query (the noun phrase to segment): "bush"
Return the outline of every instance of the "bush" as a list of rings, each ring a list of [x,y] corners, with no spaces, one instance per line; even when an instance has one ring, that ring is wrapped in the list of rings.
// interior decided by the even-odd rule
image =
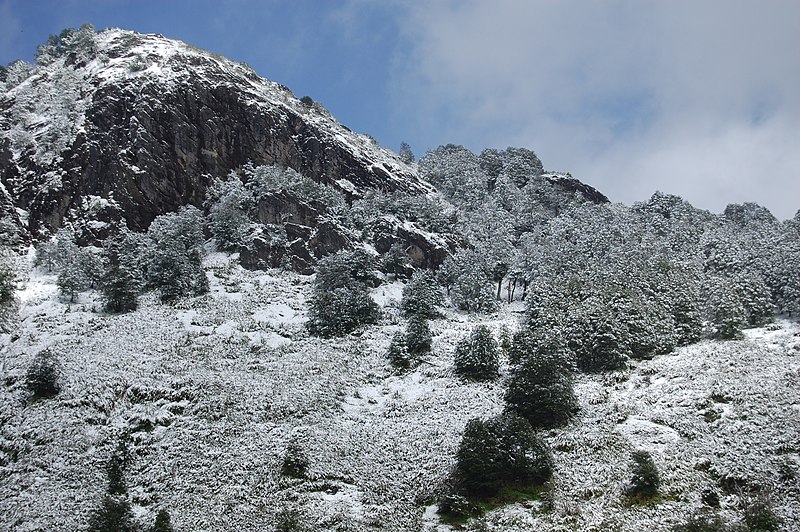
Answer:
[[[377,323],[380,314],[377,305],[372,299],[363,285],[355,283],[353,286],[336,288],[330,291],[315,290],[310,303],[308,327],[309,331],[316,336],[325,337],[343,336],[351,332],[363,324]]]
[[[432,336],[426,319],[414,315],[409,321],[406,329],[405,342],[408,352],[411,357],[416,358],[431,351]]]
[[[513,413],[505,413],[485,421],[476,418],[469,421],[466,426],[457,453],[456,477],[458,482],[469,496],[478,497],[486,497],[496,494],[503,486],[528,486],[543,483],[551,477],[553,468],[552,456],[547,446],[537,435],[528,421]]]
[[[33,399],[41,399],[53,397],[60,392],[58,364],[54,357],[49,351],[45,350],[36,355],[26,373],[26,386]]]
[[[300,97],[300,102],[307,106],[312,106],[314,103],[314,101],[310,96],[306,95],[301,98]]]
[[[776,515],[772,509],[769,493],[763,491],[756,493],[753,497],[748,497],[743,500],[743,515],[745,524],[750,531],[757,532],[769,532],[776,531],[781,529],[782,519]]]
[[[710,512],[699,512],[689,517],[685,523],[673,527],[673,532],[724,532],[728,529],[718,515]]]
[[[136,530],[133,519],[133,515],[130,504],[125,497],[119,497],[106,494],[100,507],[95,510],[90,516],[88,524],[88,532],[133,532]]]
[[[350,252],[340,251],[319,261],[313,294],[310,302],[308,328],[310,333],[322,337],[344,336],[363,324],[376,323],[380,316],[379,308],[368,293],[368,284],[373,282],[374,261],[365,253],[356,251]]]
[[[496,378],[499,372],[499,353],[497,343],[494,339],[490,330],[486,326],[480,325],[473,330],[469,337],[465,338],[457,344],[454,359],[454,365],[456,374],[464,378],[474,380],[490,380]]]
[[[15,284],[15,278],[16,278],[14,270],[5,262],[4,257],[0,254],[0,304],[8,302],[13,299],[16,287]]]
[[[408,369],[412,363],[412,358],[407,349],[405,334],[401,332],[398,332],[392,337],[387,354],[387,358],[392,366],[398,369]]]
[[[577,410],[577,400],[574,392],[572,364],[564,352],[554,341],[542,338],[536,339],[527,332],[521,332],[515,335],[511,358],[519,362],[512,369],[505,397],[509,409],[514,411],[524,417],[535,427],[552,427],[565,424],[571,419]]]
[[[410,281],[404,286],[401,302],[401,311],[404,317],[419,316],[426,319],[432,319],[442,316],[437,307],[443,304],[443,296],[441,290],[432,273],[427,270],[415,272],[412,276]]]
[[[307,457],[301,446],[297,442],[293,442],[288,445],[284,454],[281,470],[282,474],[294,478],[305,478],[308,470],[309,462]]]
[[[168,510],[162,509],[157,513],[154,525],[151,532],[174,532],[171,522],[170,516]]]
[[[633,498],[648,499],[653,497],[657,494],[660,483],[660,479],[658,471],[650,455],[647,451],[639,450],[632,453],[633,466],[632,467],[632,477],[628,485],[625,490],[625,494],[629,497]]]

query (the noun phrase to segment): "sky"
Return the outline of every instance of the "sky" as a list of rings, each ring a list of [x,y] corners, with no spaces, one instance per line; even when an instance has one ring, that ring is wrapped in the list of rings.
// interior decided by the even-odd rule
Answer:
[[[568,172],[619,202],[645,201],[656,190],[681,196],[696,206],[720,213],[727,204],[751,201],[767,207],[780,219],[791,218],[800,208],[800,4],[795,0],[219,0],[0,0],[0,65],[20,58],[31,62],[37,45],[66,28],[89,22],[97,28],[118,27],[175,38],[251,65],[259,74],[320,102],[350,129],[372,135],[384,146],[398,150],[402,141],[409,143],[417,157],[441,144],[461,144],[476,152],[486,148],[524,147],[534,150],[548,169]]]

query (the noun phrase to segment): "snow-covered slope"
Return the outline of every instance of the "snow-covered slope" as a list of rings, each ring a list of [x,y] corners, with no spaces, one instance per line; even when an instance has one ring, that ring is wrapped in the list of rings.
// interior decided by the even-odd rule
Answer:
[[[0,335],[4,384],[0,387],[0,530],[81,530],[106,489],[105,464],[122,437],[128,435],[131,460],[125,477],[138,520],[151,524],[157,510],[167,508],[177,531],[270,530],[280,513],[293,510],[309,530],[441,530],[430,498],[449,473],[463,428],[469,418],[496,414],[503,408],[503,378],[492,384],[463,383],[452,375],[454,344],[480,322],[497,332],[504,326],[514,329],[520,308],[515,303],[496,315],[477,317],[452,312],[432,322],[433,354],[413,373],[395,375],[384,355],[391,335],[403,326],[396,307],[402,285],[388,282],[372,293],[385,312],[381,323],[342,339],[325,341],[306,335],[304,323],[311,278],[278,271],[248,272],[236,265],[235,257],[219,254],[207,258],[212,293],[169,307],[145,295],[138,310],[120,317],[98,314],[93,293],[84,293],[73,305],[57,298],[53,277],[35,270],[19,295],[20,321],[10,334]],[[701,505],[700,494],[711,487],[720,494],[723,518],[739,520],[735,490],[774,485],[774,506],[789,531],[796,528],[800,498],[798,486],[800,331],[795,323],[779,322],[777,327],[751,330],[743,341],[700,343],[634,366],[629,372],[580,377],[576,385],[582,413],[571,426],[545,433],[556,457],[552,511],[535,502],[490,512],[484,521],[489,530],[668,530]],[[629,452],[640,447],[650,451],[662,475],[662,497],[649,505],[625,505],[621,489],[630,476]],[[62,391],[55,399],[27,402],[22,379],[34,355],[44,349],[54,352],[61,364]],[[309,480],[290,479],[279,474],[283,452],[291,441],[300,445],[310,460]]]

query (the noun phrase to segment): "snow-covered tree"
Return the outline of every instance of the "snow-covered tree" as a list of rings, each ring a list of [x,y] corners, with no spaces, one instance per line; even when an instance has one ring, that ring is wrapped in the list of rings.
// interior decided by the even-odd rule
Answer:
[[[512,369],[505,396],[508,408],[524,417],[535,427],[547,427],[563,425],[569,421],[577,410],[577,401],[574,391],[572,364],[567,353],[552,339],[534,338],[529,331],[521,331],[515,335],[510,358],[519,362]]]
[[[319,260],[312,298],[309,304],[309,320],[307,326],[312,334],[324,337],[341,336],[351,332],[361,325],[375,323],[379,317],[379,309],[369,294],[367,282],[372,282],[374,265],[370,257],[362,252],[353,252],[341,251]]]
[[[412,163],[416,160],[409,144],[405,142],[401,142],[399,151],[399,155],[401,160],[406,163]]]
[[[26,373],[25,384],[27,389],[33,399],[43,399],[52,397],[58,394],[61,388],[59,382],[60,374],[59,365],[54,355],[48,350],[44,350],[35,355]]]
[[[254,200],[252,194],[245,186],[236,174],[232,174],[227,180],[215,179],[209,187],[205,203],[208,210],[209,227],[220,248],[229,251],[235,251],[245,244],[252,231],[249,212],[252,208]]]
[[[410,356],[415,359],[430,352],[431,350],[432,336],[427,319],[419,315],[412,315],[409,320],[407,325],[405,339],[406,348]]]
[[[181,297],[202,294],[208,291],[208,280],[202,266],[203,245],[202,216],[199,210],[192,206],[188,206],[175,213],[170,213],[157,217],[148,229],[146,249],[147,257],[146,261],[147,281],[148,287],[160,290],[162,301],[173,301]]]
[[[518,487],[532,486],[543,483],[551,477],[553,470],[553,459],[547,444],[538,436],[528,421],[512,412],[507,412],[486,420],[474,418],[467,422],[456,456],[457,462],[455,473],[457,483],[469,497],[481,498],[490,496],[498,492],[503,486]]]
[[[489,380],[498,376],[499,368],[499,348],[489,328],[483,325],[479,325],[473,329],[469,336],[463,339],[457,344],[454,356],[454,367],[456,374],[467,379],[476,380]]]
[[[458,309],[474,312],[490,312],[496,309],[497,303],[493,288],[493,281],[487,272],[482,258],[475,250],[467,249],[461,249],[445,260],[439,271],[440,279],[450,282],[448,292],[453,303]]]
[[[408,283],[404,286],[400,306],[403,315],[408,318],[417,315],[427,319],[438,318],[441,314],[438,308],[443,302],[443,296],[440,287],[436,281],[433,274],[430,270],[417,270],[412,276]]]

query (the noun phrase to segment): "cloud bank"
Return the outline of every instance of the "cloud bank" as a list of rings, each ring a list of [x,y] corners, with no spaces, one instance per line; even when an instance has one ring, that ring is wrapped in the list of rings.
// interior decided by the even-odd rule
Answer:
[[[790,218],[800,207],[800,53],[800,3],[790,0],[689,2],[677,0],[655,2],[621,1],[478,0],[403,3],[400,16],[406,47],[394,73],[392,97],[403,120],[416,117],[409,127],[418,143],[431,148],[443,142],[461,143],[475,150],[488,146],[516,145],[533,148],[549,168],[570,171],[618,201],[629,203],[648,198],[656,189],[680,195],[697,206],[719,212],[729,203],[755,201],[769,207],[780,219]]]

